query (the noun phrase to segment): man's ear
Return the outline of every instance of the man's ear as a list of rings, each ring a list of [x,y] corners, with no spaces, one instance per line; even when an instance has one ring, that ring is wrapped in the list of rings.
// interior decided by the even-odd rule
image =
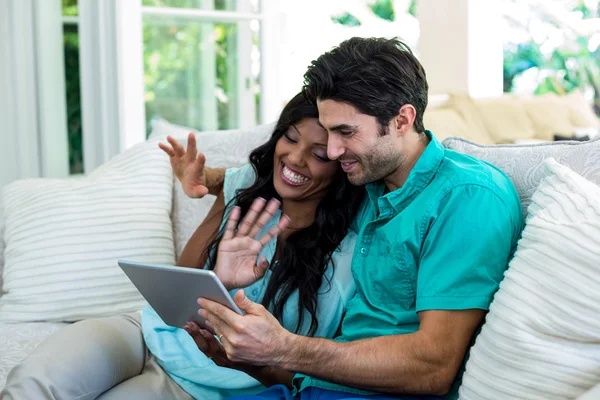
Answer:
[[[395,129],[398,135],[403,135],[409,132],[413,127],[416,116],[416,109],[411,104],[407,104],[402,106],[399,110],[398,114],[393,118],[393,122],[392,129]]]

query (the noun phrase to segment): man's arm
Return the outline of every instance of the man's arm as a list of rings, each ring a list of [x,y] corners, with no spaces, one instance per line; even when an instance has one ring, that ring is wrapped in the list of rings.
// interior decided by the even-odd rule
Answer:
[[[419,314],[421,325],[419,331],[412,334],[385,336],[344,343],[321,339],[314,339],[295,335],[290,337],[284,357],[278,362],[278,366],[328,381],[372,391],[405,394],[443,395],[449,391],[462,362],[472,336],[483,320],[486,311],[480,310],[463,310],[461,311],[424,311]]]
[[[292,381],[295,374],[277,367],[267,366],[262,367],[254,367],[244,370],[242,370],[258,381],[263,385],[267,387],[273,386],[278,384],[282,384],[288,387],[288,388],[292,388]]]
[[[484,318],[485,310],[437,311],[424,311],[419,314],[421,324],[419,330],[412,334],[387,336],[342,343],[324,339],[299,336],[285,330],[279,323],[262,305],[251,302],[240,289],[235,297],[236,304],[247,313],[242,316],[217,303],[203,299],[199,302],[203,308],[199,313],[207,319],[217,334],[222,336],[222,342],[228,357],[231,361],[270,366],[301,373],[329,381],[373,391],[403,394],[419,394],[442,395],[448,392],[462,362],[472,336]]]

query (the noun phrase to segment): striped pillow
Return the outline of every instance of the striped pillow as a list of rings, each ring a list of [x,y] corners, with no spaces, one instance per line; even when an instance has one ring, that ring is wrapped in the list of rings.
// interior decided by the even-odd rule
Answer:
[[[485,323],[470,354],[460,393],[460,400],[532,399],[544,400],[574,399],[600,382],[600,232],[600,188],[553,159],[545,161],[546,174],[532,198],[526,225],[516,253],[493,301]]]
[[[5,230],[5,259],[3,295],[0,299],[0,321],[72,321],[140,310],[145,305],[144,300],[115,262],[118,258],[167,264],[175,262],[172,227],[170,217],[172,197],[172,174],[168,159],[157,146],[157,141],[149,141],[138,145],[115,157],[87,177],[64,179],[32,179],[18,181],[4,187],[2,201]]]

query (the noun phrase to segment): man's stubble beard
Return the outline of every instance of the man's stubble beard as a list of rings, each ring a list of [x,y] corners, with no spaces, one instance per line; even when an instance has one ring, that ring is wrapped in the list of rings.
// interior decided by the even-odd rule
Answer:
[[[383,143],[385,136],[378,137],[378,144],[368,153],[360,157],[359,165],[356,166],[361,169],[361,174],[348,174],[348,178],[351,183],[358,186],[378,181],[388,176],[401,167],[407,157],[397,152],[392,143]]]

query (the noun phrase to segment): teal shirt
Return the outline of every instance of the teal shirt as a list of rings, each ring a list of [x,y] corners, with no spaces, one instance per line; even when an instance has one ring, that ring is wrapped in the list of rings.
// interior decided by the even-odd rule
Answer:
[[[368,196],[356,222],[359,233],[351,268],[358,289],[347,310],[337,342],[346,342],[387,335],[410,334],[419,330],[418,312],[429,310],[445,310],[488,309],[519,240],[524,223],[519,197],[511,181],[498,169],[480,160],[444,148],[431,133],[427,132],[431,140],[401,188],[388,193],[382,182],[367,185]],[[298,374],[293,381],[297,391],[311,386],[332,390],[369,394],[367,392]],[[462,374],[458,374],[453,390],[446,398],[455,398]]]
[[[259,382],[243,372],[218,366],[201,352],[188,333],[181,329],[166,325],[149,305],[142,311],[142,327],[145,344],[169,376],[194,398],[217,400],[237,396],[254,394],[266,389]],[[351,271],[351,259],[357,235],[350,231],[337,251],[332,254],[333,261],[326,271],[318,296],[317,316],[319,324],[315,337],[333,338],[338,329],[344,312],[355,291],[355,286]],[[255,177],[253,169],[247,165],[241,168],[227,170],[224,185],[224,197],[226,204],[234,197],[237,189],[249,187],[254,181]],[[285,303],[282,325],[294,333],[299,319],[297,291]],[[246,295],[254,302],[261,303],[271,273],[270,269],[262,279],[244,289]],[[265,256],[270,261],[275,253],[276,240],[272,240],[262,251],[259,257]],[[310,315],[306,310],[299,333],[307,335],[310,325]],[[263,229],[264,233],[270,229],[279,218],[280,212]],[[230,291],[233,298],[237,290]]]

